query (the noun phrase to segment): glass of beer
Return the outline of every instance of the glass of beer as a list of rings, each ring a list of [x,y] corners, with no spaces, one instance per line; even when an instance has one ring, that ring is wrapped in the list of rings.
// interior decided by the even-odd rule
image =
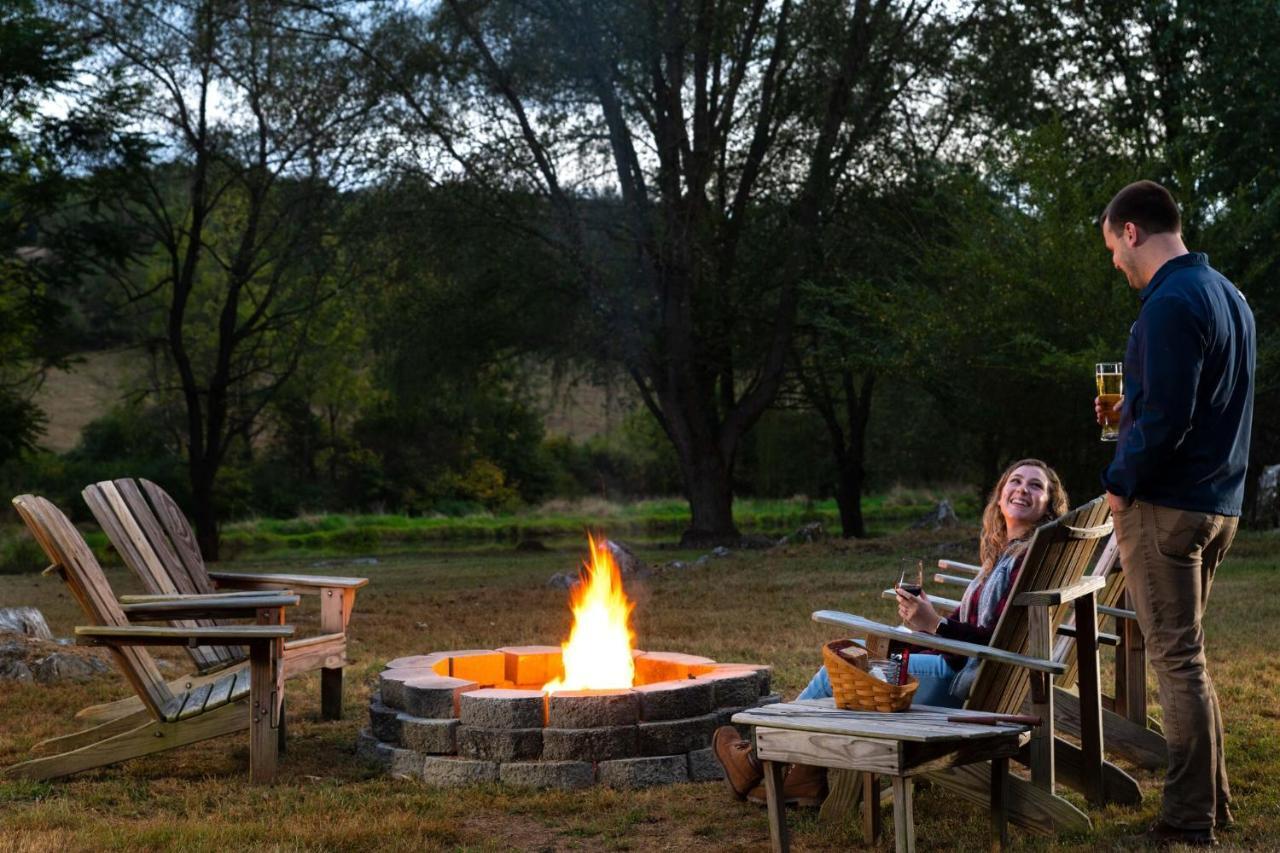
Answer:
[[[1097,391],[1102,409],[1103,423],[1101,433],[1101,441],[1118,441],[1120,414],[1117,407],[1123,397],[1123,367],[1121,363],[1107,362],[1096,364],[1096,379]]]

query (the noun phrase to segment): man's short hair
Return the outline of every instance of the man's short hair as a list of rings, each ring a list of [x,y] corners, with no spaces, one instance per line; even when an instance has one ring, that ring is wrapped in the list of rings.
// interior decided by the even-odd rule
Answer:
[[[1113,233],[1121,233],[1125,222],[1132,222],[1147,234],[1178,233],[1181,229],[1180,212],[1170,192],[1159,184],[1149,180],[1143,180],[1129,184],[1116,194],[1103,212],[1102,221],[1110,224]]]

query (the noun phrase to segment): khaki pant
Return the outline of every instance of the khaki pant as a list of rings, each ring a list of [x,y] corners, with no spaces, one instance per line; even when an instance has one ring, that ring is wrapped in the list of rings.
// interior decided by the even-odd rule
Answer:
[[[1227,814],[1230,796],[1224,757],[1223,725],[1216,693],[1206,667],[1202,622],[1215,571],[1233,542],[1238,518],[1175,509],[1138,501],[1113,516],[1128,593],[1145,641],[1148,658],[1157,675],[1169,760],[1163,798],[1163,821],[1172,826],[1185,829],[1208,829]]]

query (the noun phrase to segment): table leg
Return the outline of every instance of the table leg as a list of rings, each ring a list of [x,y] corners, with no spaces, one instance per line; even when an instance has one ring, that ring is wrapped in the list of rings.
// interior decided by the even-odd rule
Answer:
[[[991,764],[990,807],[992,838],[991,851],[1003,851],[1008,843],[1007,804],[1007,785],[1009,762],[1008,756],[992,760]]]
[[[879,780],[874,773],[862,772],[862,811],[864,840],[869,844],[875,844],[879,841],[882,831],[880,809]]]
[[[892,780],[895,833],[895,849],[897,853],[914,853],[915,847],[913,808],[913,780],[909,777],[894,776]]]
[[[787,853],[789,846],[786,822],[785,805],[782,794],[784,765],[780,762],[762,761],[765,782],[772,851],[776,853]]]

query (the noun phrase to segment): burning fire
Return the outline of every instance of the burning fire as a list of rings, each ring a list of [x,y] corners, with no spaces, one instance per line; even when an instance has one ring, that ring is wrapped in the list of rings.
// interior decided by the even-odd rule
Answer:
[[[591,561],[584,564],[585,576],[572,591],[571,604],[574,620],[568,642],[562,645],[564,676],[543,686],[546,693],[573,690],[630,688],[634,679],[632,644],[634,637],[629,625],[629,618],[633,605],[625,596],[620,573],[606,541],[589,536]]]

